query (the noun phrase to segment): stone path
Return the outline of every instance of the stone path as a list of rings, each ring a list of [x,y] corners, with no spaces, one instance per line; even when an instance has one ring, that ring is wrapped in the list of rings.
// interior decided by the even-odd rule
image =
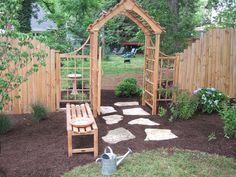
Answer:
[[[135,102],[118,102],[113,104],[116,106],[122,107],[125,106],[139,106],[139,104],[136,100]]]
[[[128,123],[128,124],[133,125],[143,125],[153,126],[157,125],[155,126],[161,125],[157,123],[145,118],[140,118],[138,119],[133,120],[129,122]]]
[[[103,119],[107,122],[105,123],[109,125],[113,124],[116,124],[123,120],[124,116],[122,115],[137,116],[146,116],[150,115],[149,113],[144,110],[140,107],[139,106],[138,102],[118,102],[113,105],[120,107],[133,106],[138,106],[135,108],[123,109],[123,115],[113,114],[114,115],[103,116]],[[122,127],[112,130],[108,131],[107,135],[102,137],[103,141],[110,144],[115,144],[122,141],[126,141],[132,139],[136,138],[135,137],[130,131]],[[171,132],[171,130],[165,129],[151,128],[147,128],[145,129],[146,137],[144,141],[155,141],[168,140],[176,138],[178,138],[176,135]],[[160,124],[150,120],[150,119],[140,117],[142,118],[135,119],[128,122],[129,125],[135,125],[154,126],[159,126]],[[117,112],[114,107],[110,106],[101,106],[101,113],[104,114],[108,114]]]
[[[109,106],[101,106],[100,109],[101,113],[104,114],[114,113],[117,112],[114,108],[115,107]]]
[[[178,138],[176,135],[171,132],[171,130],[165,129],[145,129],[145,131],[147,135],[145,139],[145,141],[154,141],[167,140],[171,139]]]
[[[106,124],[111,125],[111,124],[115,124],[121,121],[122,119],[123,121],[123,116],[122,115],[114,114],[116,115],[103,116],[103,118],[106,122]]]
[[[123,109],[123,114],[126,115],[151,115],[149,113],[145,111],[141,108],[132,108],[128,109]]]
[[[102,139],[106,142],[110,144],[115,144],[122,141],[126,141],[132,139],[136,138],[135,137],[131,132],[124,128],[116,128],[118,129],[110,130],[106,136],[102,137]]]

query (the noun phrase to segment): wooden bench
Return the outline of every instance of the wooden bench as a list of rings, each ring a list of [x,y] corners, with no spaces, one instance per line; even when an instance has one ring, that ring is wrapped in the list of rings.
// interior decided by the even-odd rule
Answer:
[[[95,158],[98,154],[98,128],[97,126],[91,110],[89,104],[87,103],[79,105],[69,104],[69,102],[66,106],[67,123],[68,143],[68,156],[71,157],[73,153],[79,153],[90,152],[94,152],[94,153]],[[75,136],[82,136],[84,135],[93,135],[93,147],[89,148],[87,148],[73,149],[72,144],[72,137]],[[79,117],[91,118],[95,121],[94,122],[92,125],[85,128],[78,128],[71,125],[71,120],[75,118],[81,118]]]

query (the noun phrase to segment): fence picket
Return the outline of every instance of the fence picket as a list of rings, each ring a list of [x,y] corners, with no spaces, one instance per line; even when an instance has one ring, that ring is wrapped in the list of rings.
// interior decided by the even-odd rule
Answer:
[[[212,29],[204,35],[198,40],[186,49],[185,49],[183,53],[180,53],[180,64],[177,84],[180,89],[186,89],[190,92],[197,88],[206,87],[214,87],[222,91],[231,97],[236,98],[236,49],[235,50],[236,42],[236,29]]]
[[[16,90],[12,91],[10,94],[13,99],[9,104],[4,107],[4,112],[18,114],[31,112],[30,104],[37,102],[41,102],[48,107],[50,111],[56,111],[56,93],[55,80],[56,76],[55,67],[55,50],[51,49],[47,47],[43,44],[35,39],[32,39],[31,42],[35,48],[31,49],[24,47],[19,47],[17,39],[10,39],[11,45],[18,48],[23,51],[27,51],[31,56],[34,51],[38,51],[41,50],[45,51],[48,56],[46,58],[46,67],[39,67],[39,71],[33,74],[29,77],[27,81],[20,86],[20,93]],[[32,61],[25,67],[19,70],[19,74],[25,75],[28,70],[35,64],[38,63],[34,57],[33,57]],[[22,96],[19,99],[14,98],[18,95]],[[0,37],[0,41],[7,40]],[[11,63],[11,67],[9,70],[14,66]]]

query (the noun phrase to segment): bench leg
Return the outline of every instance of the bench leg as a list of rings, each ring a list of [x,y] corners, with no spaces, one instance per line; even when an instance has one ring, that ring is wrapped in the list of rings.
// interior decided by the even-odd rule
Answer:
[[[97,129],[94,133],[94,157],[98,156],[98,131]]]
[[[67,132],[68,136],[68,157],[71,157],[72,155],[72,131],[69,131]]]

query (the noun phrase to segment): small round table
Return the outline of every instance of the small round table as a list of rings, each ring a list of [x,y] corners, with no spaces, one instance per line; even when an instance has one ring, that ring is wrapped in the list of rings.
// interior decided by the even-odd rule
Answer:
[[[71,94],[76,95],[78,94],[77,89],[77,81],[76,83],[77,79],[78,79],[82,77],[82,75],[80,74],[68,74],[68,78],[73,79],[73,88]]]

